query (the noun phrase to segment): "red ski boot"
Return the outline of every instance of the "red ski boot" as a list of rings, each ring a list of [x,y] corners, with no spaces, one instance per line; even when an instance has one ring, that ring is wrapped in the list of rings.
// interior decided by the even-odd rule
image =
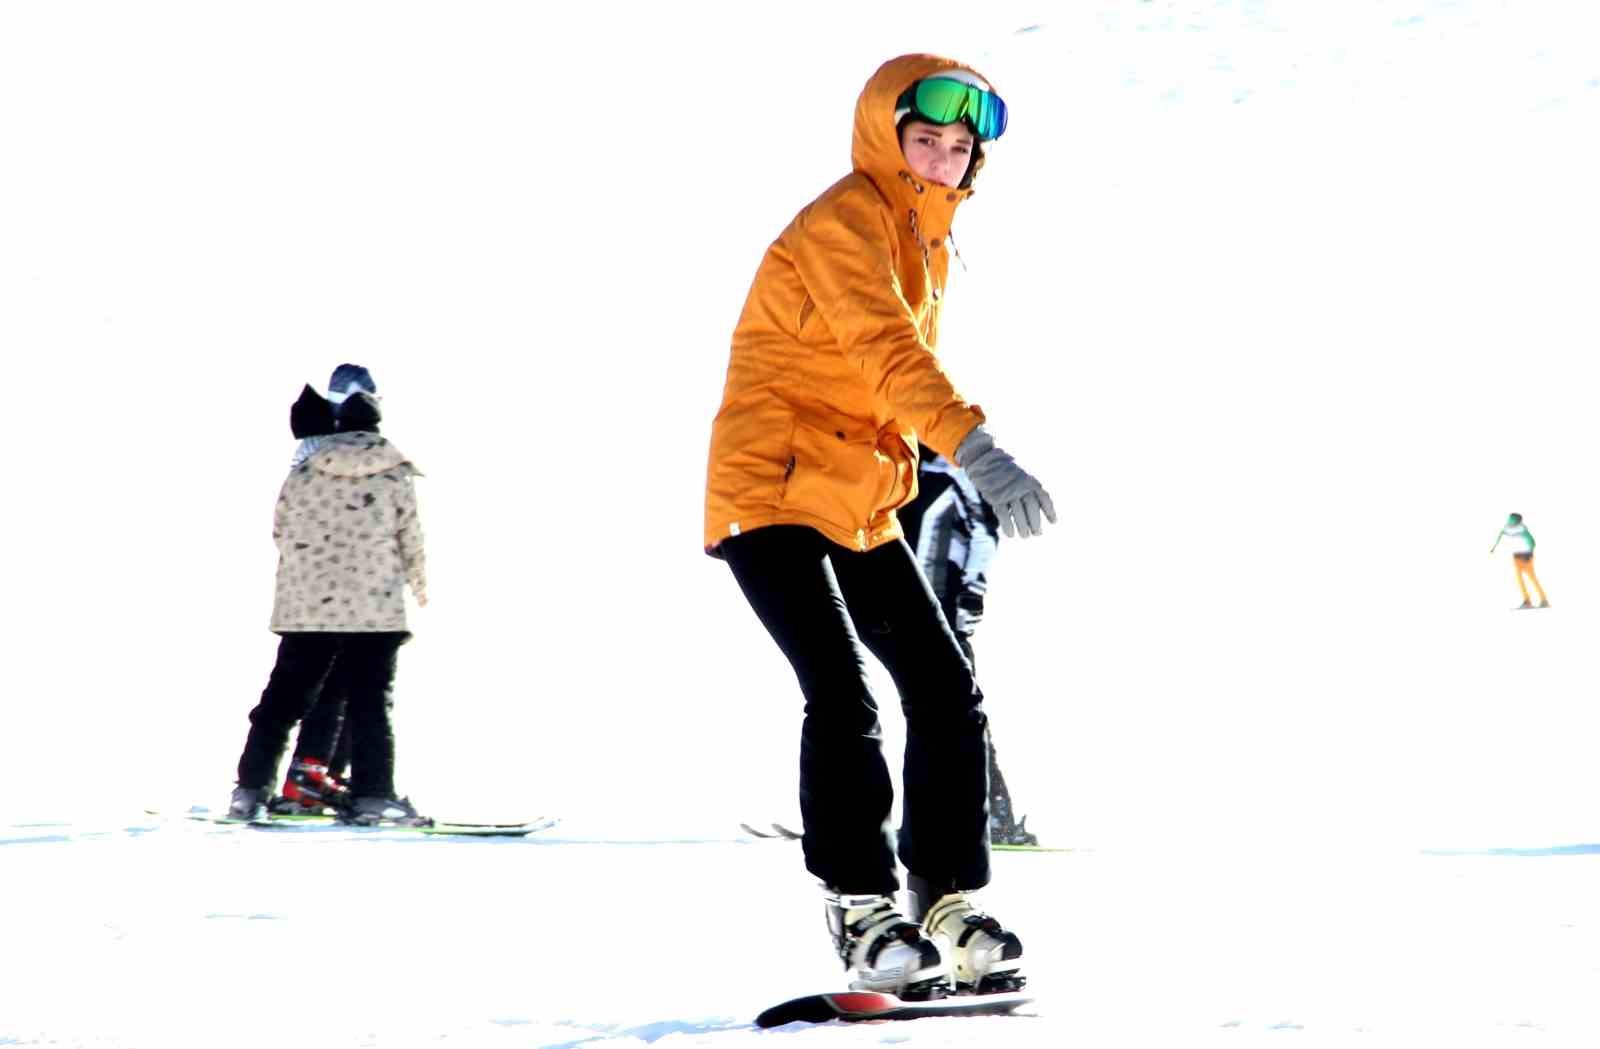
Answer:
[[[348,807],[349,797],[347,789],[329,774],[326,764],[314,759],[296,759],[291,766],[280,796],[272,802],[272,811],[276,814],[323,814],[329,810],[341,810]]]

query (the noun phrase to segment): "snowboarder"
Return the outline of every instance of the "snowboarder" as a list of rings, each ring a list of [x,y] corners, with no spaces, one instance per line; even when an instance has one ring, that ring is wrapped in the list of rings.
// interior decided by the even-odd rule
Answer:
[[[408,639],[403,589],[409,584],[420,607],[427,604],[422,536],[412,478],[420,473],[397,448],[378,433],[381,414],[375,397],[360,391],[340,407],[337,432],[285,479],[275,511],[274,537],[280,553],[272,627],[281,637],[277,661],[258,705],[253,709],[228,812],[233,818],[259,820],[267,815],[267,796],[293,725],[306,714],[333,666],[344,662],[354,759],[346,817],[356,822],[425,822],[408,800],[394,794],[394,745],[389,710],[399,647]]]
[[[1005,130],[1006,105],[972,68],[931,55],[906,55],[888,61],[868,80],[855,107],[851,172],[801,211],[764,254],[733,335],[725,387],[709,443],[704,548],[726,562],[751,607],[794,668],[804,697],[799,794],[806,868],[822,882],[829,927],[853,988],[918,997],[956,990],[1004,990],[1021,986],[1021,939],[973,907],[969,894],[990,882],[985,715],[973,672],[904,539],[894,511],[914,493],[918,439],[962,465],[1009,535],[1039,535],[1056,514],[1044,487],[994,442],[981,411],[959,394],[934,355],[953,215],[983,164],[983,148]],[[893,799],[875,702],[865,675],[863,645],[883,663],[895,680],[907,721],[898,856],[907,869],[908,906],[897,907],[896,837],[887,825]]]
[[[927,446],[919,447],[918,488],[915,497],[897,511],[908,544],[913,551],[963,652],[976,671],[972,638],[982,617],[987,589],[987,569],[999,546],[999,521],[992,508],[984,501],[964,471]],[[1037,845],[1038,839],[1015,816],[1012,801],[998,762],[991,723],[987,734],[988,754],[990,836],[993,842],[1016,845]]]
[[[1533,563],[1535,540],[1519,513],[1511,513],[1491,548],[1490,553],[1494,553],[1501,539],[1508,539],[1523,549],[1513,550],[1513,564],[1523,601],[1519,608],[1524,609],[1549,607],[1546,595],[1535,573]],[[1529,579],[1533,584],[1540,598],[1538,606],[1533,606],[1527,586]]]

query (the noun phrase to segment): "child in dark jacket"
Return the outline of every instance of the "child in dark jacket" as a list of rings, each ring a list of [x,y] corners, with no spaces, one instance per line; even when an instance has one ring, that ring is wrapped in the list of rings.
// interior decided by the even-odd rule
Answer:
[[[922,568],[969,663],[976,668],[972,638],[983,614],[988,582],[988,568],[999,546],[1000,530],[998,517],[962,470],[930,448],[920,448],[917,496],[897,511],[907,541]],[[1037,845],[1038,838],[1025,828],[1025,818],[1016,820],[1010,794],[997,760],[991,718],[987,734],[989,749],[989,812],[991,841],[998,844]]]

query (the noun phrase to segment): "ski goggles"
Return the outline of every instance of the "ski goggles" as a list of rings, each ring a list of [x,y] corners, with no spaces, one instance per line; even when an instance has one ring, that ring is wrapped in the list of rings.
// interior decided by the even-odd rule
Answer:
[[[959,120],[967,123],[981,142],[996,139],[1006,130],[1008,116],[1006,104],[996,93],[952,78],[935,76],[920,80],[901,96],[900,106],[911,110],[918,118],[937,125],[951,124]]]

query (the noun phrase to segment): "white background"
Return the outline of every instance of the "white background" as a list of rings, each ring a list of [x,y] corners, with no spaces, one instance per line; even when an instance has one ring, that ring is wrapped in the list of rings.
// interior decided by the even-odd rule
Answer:
[[[433,603],[414,614],[396,691],[400,786],[427,812],[703,814],[712,822],[791,813],[799,690],[722,566],[700,553],[704,454],[732,327],[759,255],[796,210],[847,170],[853,99],[879,61],[931,49],[974,62],[1012,103],[1012,124],[963,210],[941,354],[1004,445],[1047,484],[1064,519],[1042,539],[1003,544],[977,649],[998,745],[1017,805],[1046,840],[1083,845],[1193,838],[1272,843],[1369,835],[1408,842],[1509,844],[1596,840],[1594,594],[1600,589],[1593,369],[1599,62],[1587,3],[1101,2],[1062,12],[1047,4],[575,6],[387,3],[8,4],[0,14],[0,338],[7,396],[0,807],[25,813],[225,799],[251,709],[273,660],[271,508],[291,450],[286,408],[342,360],[368,365],[384,394],[385,432],[419,464]],[[1553,609],[1519,614],[1508,555],[1486,551],[1511,510],[1526,514]]]

